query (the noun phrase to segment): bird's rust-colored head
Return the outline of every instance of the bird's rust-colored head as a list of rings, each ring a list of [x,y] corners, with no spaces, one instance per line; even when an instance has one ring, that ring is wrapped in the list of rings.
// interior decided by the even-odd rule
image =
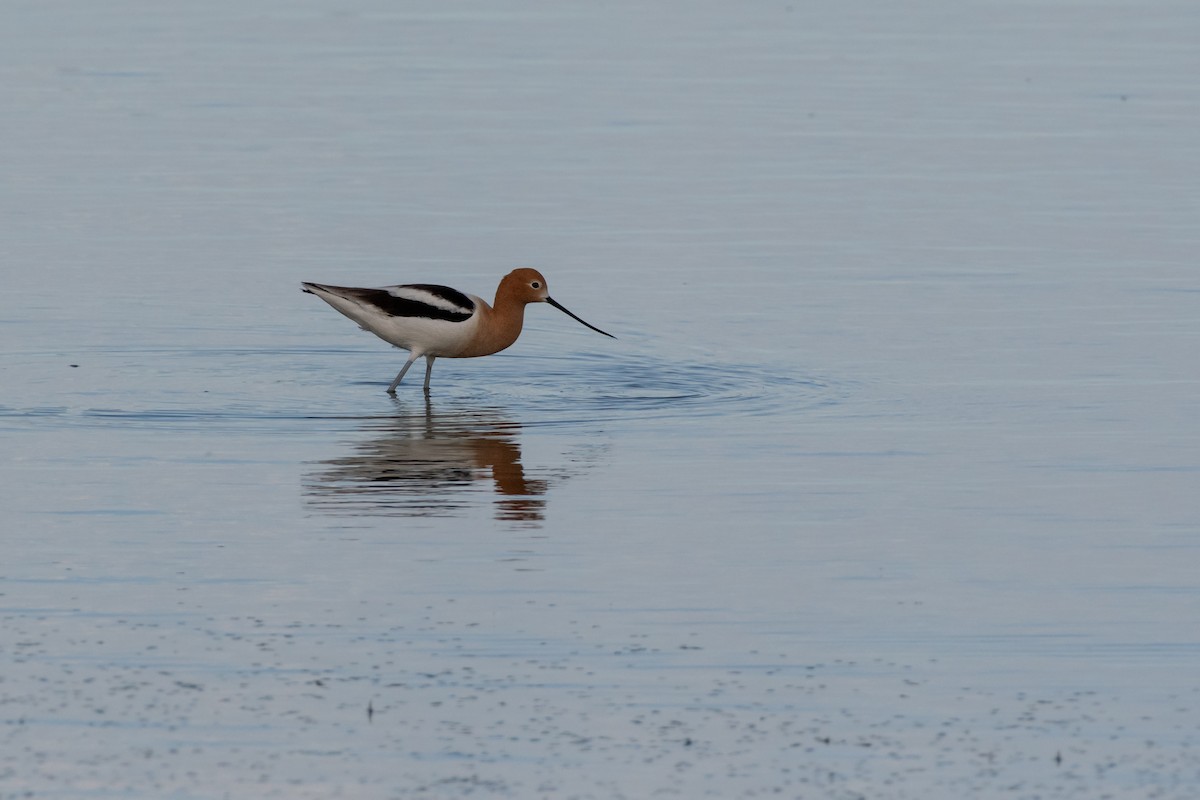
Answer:
[[[497,291],[497,306],[506,301],[522,305],[538,302],[545,302],[561,311],[587,327],[610,338],[615,337],[583,320],[549,296],[547,283],[544,277],[538,270],[530,268],[517,268],[502,279]]]

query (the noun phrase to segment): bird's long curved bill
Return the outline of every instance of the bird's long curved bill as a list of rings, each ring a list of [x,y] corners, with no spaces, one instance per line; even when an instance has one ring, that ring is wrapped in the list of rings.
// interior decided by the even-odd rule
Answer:
[[[547,297],[545,301],[549,304],[558,309],[585,326],[595,331],[611,338],[616,338],[616,337],[596,327],[585,321],[551,298]]]

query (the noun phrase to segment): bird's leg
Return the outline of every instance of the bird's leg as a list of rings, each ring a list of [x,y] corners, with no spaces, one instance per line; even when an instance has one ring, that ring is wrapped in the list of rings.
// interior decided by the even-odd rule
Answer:
[[[426,356],[427,363],[424,384],[424,389],[427,394],[430,389],[430,379],[434,361],[436,357],[432,355]]]
[[[419,356],[418,354],[412,354],[387,390],[387,394],[395,395],[397,387],[400,383],[408,370]]]

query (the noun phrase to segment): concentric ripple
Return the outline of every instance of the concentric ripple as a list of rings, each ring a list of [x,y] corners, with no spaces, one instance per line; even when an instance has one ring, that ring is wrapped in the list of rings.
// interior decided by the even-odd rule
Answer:
[[[838,403],[844,390],[824,380],[809,376],[779,374],[759,365],[667,360],[651,356],[594,355],[527,359],[520,382],[495,389],[512,398],[512,406],[529,409],[531,416],[565,420],[766,415],[788,413]]]
[[[649,355],[523,355],[470,363],[439,362],[431,395],[427,399],[417,382],[402,385],[394,401],[382,393],[392,366],[374,350],[358,352],[284,354],[307,368],[303,385],[292,385],[276,363],[274,385],[255,380],[255,354],[238,365],[249,377],[239,385],[224,391],[181,391],[169,385],[153,393],[111,392],[88,403],[0,406],[0,427],[122,427],[258,431],[294,431],[297,427],[339,429],[348,422],[435,411],[470,415],[472,410],[500,411],[523,424],[556,424],[622,420],[790,414],[844,402],[849,387],[809,375],[786,374],[760,364],[689,361]],[[354,381],[348,388],[321,359],[333,356],[364,364],[360,374],[378,374],[378,379]],[[311,378],[315,368],[330,378],[324,389]]]

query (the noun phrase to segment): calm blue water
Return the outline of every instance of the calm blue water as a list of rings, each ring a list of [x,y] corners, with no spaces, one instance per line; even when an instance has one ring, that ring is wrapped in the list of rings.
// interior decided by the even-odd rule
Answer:
[[[1,142],[0,497],[5,554],[0,570],[0,797],[652,797],[1192,797],[1199,782],[1200,448],[1200,234],[1197,67],[1200,13],[1186,3],[659,4],[655,6],[310,2],[14,5],[0,31],[6,126]],[[521,264],[541,268],[555,298],[619,339],[607,340],[546,307],[530,307],[522,340],[495,358],[438,362],[428,399],[411,376],[394,400],[383,392],[404,358],[298,288],[301,279],[360,286],[433,281],[489,297],[502,274]]]

